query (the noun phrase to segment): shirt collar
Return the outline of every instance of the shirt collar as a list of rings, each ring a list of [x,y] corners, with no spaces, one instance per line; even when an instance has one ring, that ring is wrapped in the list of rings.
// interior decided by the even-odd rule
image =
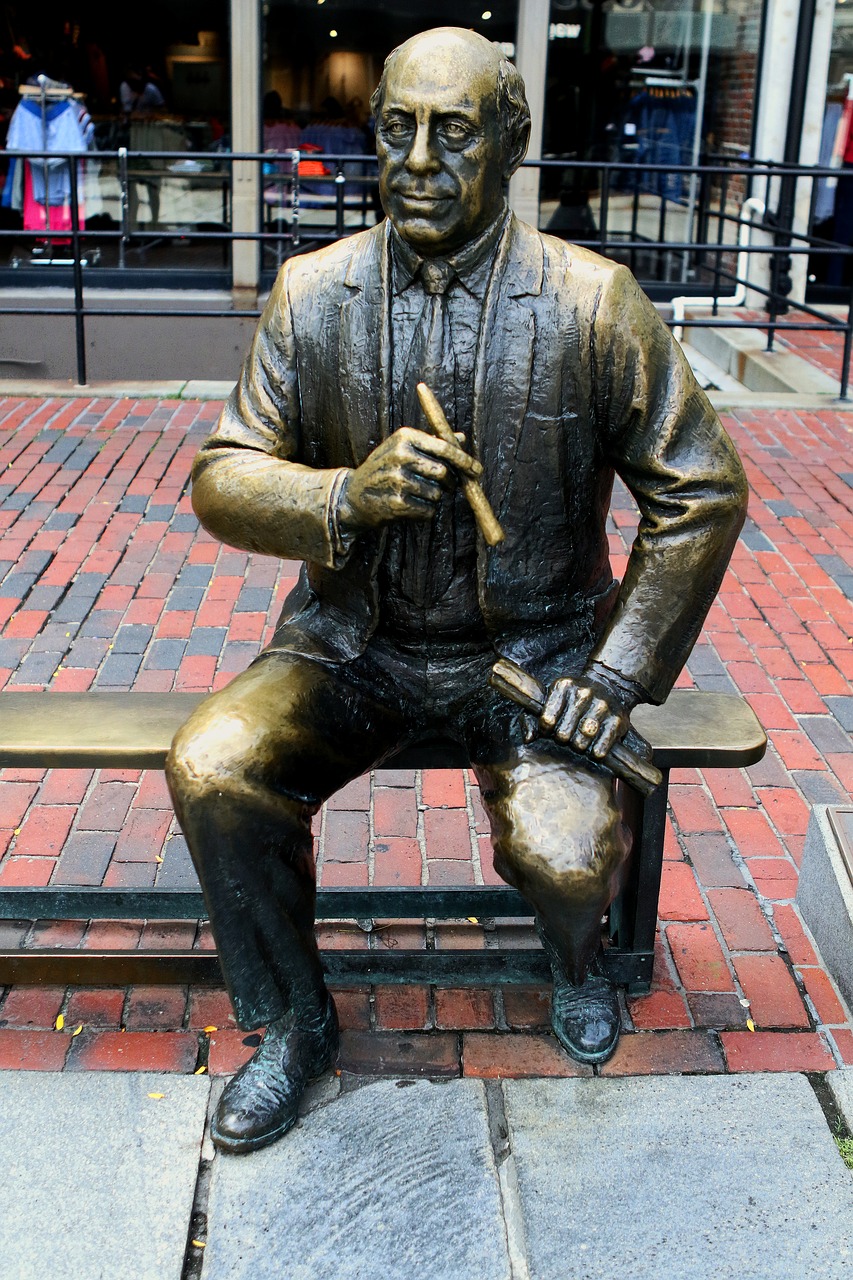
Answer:
[[[496,247],[510,215],[505,204],[496,219],[474,240],[464,245],[455,253],[448,256],[446,261],[464,286],[479,299],[484,296]],[[394,294],[399,294],[405,291],[417,276],[424,258],[401,238],[392,224],[390,234],[391,257],[393,266]]]

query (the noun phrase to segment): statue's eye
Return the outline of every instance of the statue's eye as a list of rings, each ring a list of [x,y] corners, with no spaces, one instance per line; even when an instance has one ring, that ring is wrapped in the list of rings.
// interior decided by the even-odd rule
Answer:
[[[454,143],[458,143],[466,141],[469,135],[469,130],[461,121],[449,120],[442,124],[442,133],[449,142]]]
[[[400,140],[406,137],[410,131],[410,126],[405,120],[393,118],[382,123],[382,134],[392,140]]]

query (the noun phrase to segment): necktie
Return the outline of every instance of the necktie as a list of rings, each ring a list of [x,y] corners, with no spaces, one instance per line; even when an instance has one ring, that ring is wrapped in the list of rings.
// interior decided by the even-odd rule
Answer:
[[[406,402],[412,409],[407,421],[412,425],[425,428],[415,391],[417,382],[423,381],[433,390],[453,426],[454,414],[454,363],[446,293],[454,277],[454,271],[445,261],[426,260],[421,265],[419,278],[426,296],[423,311],[414,335],[407,367]],[[453,512],[454,494],[449,494],[442,499],[432,520],[409,521],[404,542],[402,588],[406,597],[418,605],[427,607],[438,602],[449,586],[453,575],[455,548]]]

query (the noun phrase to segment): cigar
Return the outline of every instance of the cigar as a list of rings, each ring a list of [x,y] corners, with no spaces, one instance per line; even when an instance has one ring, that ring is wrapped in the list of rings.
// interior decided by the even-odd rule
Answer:
[[[490,685],[528,711],[538,716],[542,713],[545,703],[545,691],[537,679],[509,660],[502,657],[493,667],[489,679]],[[612,745],[605,757],[597,762],[605,765],[615,775],[647,797],[662,783],[663,775],[652,763],[644,759],[622,740]]]
[[[503,541],[505,535],[481,487],[477,481],[462,475],[462,488],[487,545],[494,546]],[[435,434],[446,443],[459,447],[459,443],[454,434],[435,395],[425,383],[417,383],[417,392],[420,403],[428,423]]]

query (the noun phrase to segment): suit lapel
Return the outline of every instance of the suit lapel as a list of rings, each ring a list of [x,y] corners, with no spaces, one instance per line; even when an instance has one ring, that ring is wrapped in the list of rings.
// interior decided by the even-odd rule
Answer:
[[[352,256],[344,283],[345,295],[341,302],[339,316],[339,378],[337,392],[344,406],[344,422],[354,459],[357,464],[388,434],[390,414],[390,351],[389,262],[387,239],[387,224],[383,222],[359,244]]]
[[[501,508],[529,400],[533,366],[535,319],[529,299],[542,293],[543,253],[541,238],[512,216],[503,236],[485,302],[476,360],[473,417],[473,433],[484,468],[484,486],[496,512]]]

